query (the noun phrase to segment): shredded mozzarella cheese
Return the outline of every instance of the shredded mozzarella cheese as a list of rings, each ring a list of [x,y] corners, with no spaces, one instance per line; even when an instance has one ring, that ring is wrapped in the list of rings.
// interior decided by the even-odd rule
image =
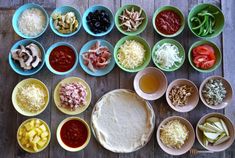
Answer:
[[[117,57],[121,65],[128,69],[133,69],[137,67],[142,65],[145,59],[145,52],[146,52],[143,45],[138,42],[134,40],[130,40],[130,41],[127,40],[122,46],[121,44],[119,51],[118,49],[118,53]]]
[[[160,136],[160,138],[163,143],[164,144],[169,147],[174,148],[180,149],[185,142],[188,138],[188,134],[189,132],[186,126],[182,124],[179,120],[171,120],[173,121],[169,121],[168,123],[161,127]]]
[[[44,30],[46,23],[46,18],[42,11],[36,8],[31,8],[24,11],[23,12],[20,16],[18,22],[19,30],[25,35],[33,37],[38,35],[39,34]]]
[[[19,106],[23,108],[23,109],[28,111],[33,112],[41,110],[44,106],[46,102],[46,94],[45,90],[44,90],[40,87],[34,84],[28,84],[24,86],[19,88],[19,93],[17,95]]]
[[[169,43],[165,43],[162,45],[156,50],[154,56],[155,54],[155,59],[154,59],[156,63],[158,63],[162,68],[167,69],[171,68],[173,66],[177,64],[175,63],[180,63],[182,61],[182,57],[179,57],[179,50],[177,46],[173,44]]]

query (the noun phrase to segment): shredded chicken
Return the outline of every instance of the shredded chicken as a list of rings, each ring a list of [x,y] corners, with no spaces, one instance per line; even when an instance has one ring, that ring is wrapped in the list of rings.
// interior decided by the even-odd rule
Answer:
[[[142,9],[138,10],[140,11],[135,11],[133,7],[130,11],[127,9],[124,10],[122,15],[119,16],[119,18],[121,21],[121,25],[124,30],[128,32],[132,32],[137,30],[138,28],[142,23],[145,18],[143,17],[141,17],[142,11]]]

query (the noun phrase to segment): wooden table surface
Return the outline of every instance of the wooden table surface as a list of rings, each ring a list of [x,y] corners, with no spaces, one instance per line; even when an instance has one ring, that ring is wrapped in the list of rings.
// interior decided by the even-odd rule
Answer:
[[[14,11],[20,6],[28,2],[35,2],[45,7],[49,14],[57,7],[64,5],[71,5],[79,9],[82,14],[90,6],[97,4],[103,4],[112,10],[114,14],[120,6],[129,3],[134,3],[143,7],[148,14],[149,22],[147,28],[140,36],[144,37],[149,43],[151,47],[162,38],[155,32],[151,22],[154,11],[159,7],[165,5],[171,5],[176,6],[181,9],[186,17],[193,6],[199,3],[209,2],[218,6],[222,9],[226,19],[225,27],[223,32],[219,37],[212,39],[220,48],[223,54],[223,61],[220,67],[212,73],[200,73],[195,71],[189,64],[187,59],[181,69],[171,73],[166,73],[169,82],[177,78],[187,78],[193,81],[199,86],[203,79],[212,75],[219,75],[223,76],[231,82],[235,88],[235,60],[234,56],[235,44],[235,8],[235,0],[139,0],[0,0],[0,88],[0,157],[3,158],[62,158],[115,158],[140,158],[144,157],[149,158],[168,158],[173,157],[163,152],[158,145],[155,136],[156,128],[149,143],[143,148],[135,152],[128,154],[116,154],[104,149],[92,136],[90,143],[83,151],[75,153],[68,152],[62,149],[57,142],[55,134],[58,124],[69,115],[63,114],[55,107],[52,96],[54,88],[60,80],[69,76],[76,76],[85,79],[91,87],[93,96],[91,104],[87,110],[78,116],[83,118],[90,123],[91,111],[96,101],[104,94],[114,89],[121,88],[133,89],[132,83],[135,74],[127,73],[123,72],[116,66],[111,73],[103,77],[92,77],[88,75],[79,67],[67,76],[57,76],[48,71],[46,65],[38,74],[30,76],[39,79],[45,83],[49,89],[50,93],[50,101],[49,105],[43,113],[37,116],[47,122],[51,128],[52,136],[49,146],[42,152],[35,154],[29,154],[23,151],[16,142],[16,132],[19,125],[28,118],[21,115],[13,108],[11,101],[11,94],[13,89],[18,82],[26,78],[18,75],[10,68],[7,57],[11,47],[20,37],[16,35],[12,27],[11,22]],[[215,111],[206,107],[200,102],[198,106],[191,112],[182,114],[174,111],[168,106],[163,96],[161,99],[151,102],[156,114],[156,122],[157,126],[164,118],[174,115],[180,115],[190,120],[194,127],[199,119],[206,114]],[[49,27],[43,35],[37,39],[46,49],[55,42],[61,41],[65,41],[74,45],[79,51],[86,42],[94,38],[87,34],[83,28],[74,36],[70,38],[61,38],[54,34]],[[183,32],[175,38],[182,44],[187,52],[191,44],[199,39],[192,35],[187,26]],[[235,144],[224,152],[209,154],[205,154],[194,156],[202,158],[204,157],[219,158],[235,158]],[[102,37],[114,45],[123,35],[114,28],[111,33],[104,37]],[[235,99],[226,109],[217,111],[224,113],[235,122]],[[195,147],[202,148],[196,140]],[[189,157],[189,154],[186,154],[178,157]]]

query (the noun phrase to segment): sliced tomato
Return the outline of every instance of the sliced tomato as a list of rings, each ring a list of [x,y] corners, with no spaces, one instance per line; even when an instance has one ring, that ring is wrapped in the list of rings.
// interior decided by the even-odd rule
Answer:
[[[209,68],[213,67],[214,63],[215,65],[215,60],[212,60],[204,62],[201,66],[202,69],[211,69]]]
[[[206,47],[205,48],[202,44],[202,46],[198,46],[193,49],[193,56],[202,55],[209,55],[210,54],[210,50]]]
[[[196,67],[203,69],[208,69],[212,67],[215,63],[216,59],[214,50],[212,46],[206,44],[204,45],[200,45],[194,48],[192,52],[193,63],[194,63]]]
[[[208,61],[208,57],[204,55],[199,55],[193,58],[193,63],[194,63],[196,67],[201,67],[201,66],[204,62]]]

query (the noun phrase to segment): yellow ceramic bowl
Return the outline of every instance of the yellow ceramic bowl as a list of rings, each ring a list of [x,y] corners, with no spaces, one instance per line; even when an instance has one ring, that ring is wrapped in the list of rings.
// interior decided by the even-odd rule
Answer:
[[[56,87],[54,91],[54,100],[55,104],[60,111],[66,114],[71,115],[76,115],[81,113],[87,109],[90,104],[92,95],[91,90],[89,86],[83,79],[76,77],[70,77],[68,78],[67,78],[59,82]],[[61,103],[59,95],[60,88],[61,84],[65,84],[66,83],[78,83],[84,86],[85,87],[86,87],[87,96],[86,97],[86,104],[84,106],[80,107],[73,111],[72,111],[69,109],[65,108],[61,106]]]
[[[91,133],[89,125],[86,122],[86,121],[78,117],[69,117],[65,119],[59,124],[59,125],[57,129],[56,136],[57,136],[57,140],[61,147],[66,150],[72,152],[77,152],[82,150],[87,146],[89,142],[91,137]],[[65,144],[64,143],[61,138],[60,133],[62,127],[67,121],[71,121],[69,120],[78,120],[80,121],[87,127],[88,135],[86,142],[81,146],[76,148],[72,148],[70,147]]]
[[[32,118],[28,119],[23,122],[22,122],[17,131],[17,141],[20,147],[25,151],[31,153],[37,153],[40,152],[45,149],[48,145],[50,141],[51,137],[51,132],[49,127],[47,123],[42,120],[38,118]],[[22,127],[23,126],[27,123],[31,121],[32,120],[35,119],[35,120],[37,119],[41,121],[46,127],[49,134],[47,144],[46,142],[45,146],[38,151],[36,152],[34,150],[30,150],[27,148],[26,148],[20,143],[19,138],[19,131]]]
[[[37,79],[33,78],[27,78],[29,79],[25,79],[18,83],[15,87],[12,93],[12,102],[15,109],[21,114],[25,116],[34,116],[38,115],[43,112],[46,108],[49,102],[49,93],[48,89],[44,83]],[[46,95],[46,101],[41,110],[35,112],[31,112],[26,110],[21,107],[20,108],[19,102],[17,98],[17,94],[19,93],[19,89],[25,85],[27,84],[34,84],[38,87],[39,87],[45,91]]]

